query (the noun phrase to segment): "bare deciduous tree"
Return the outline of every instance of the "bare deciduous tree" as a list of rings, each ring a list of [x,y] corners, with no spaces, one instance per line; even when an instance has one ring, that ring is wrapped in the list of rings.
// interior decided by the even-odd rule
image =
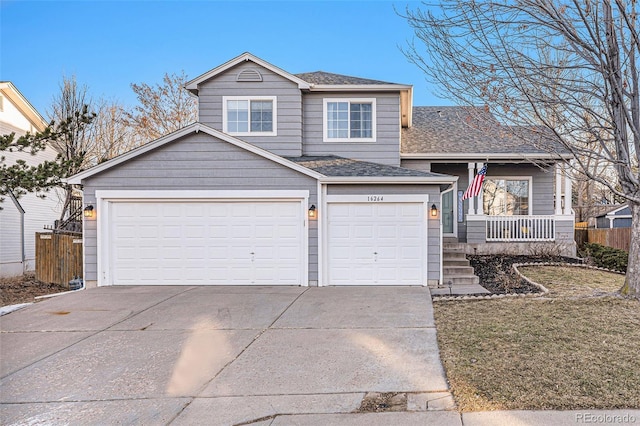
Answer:
[[[149,141],[170,133],[197,121],[197,102],[183,87],[186,82],[184,71],[180,74],[171,74],[165,73],[162,83],[152,86],[145,83],[130,85],[138,98],[139,105],[125,115],[125,121],[145,143]]]
[[[108,160],[126,152],[136,147],[142,143],[131,128],[127,124],[125,108],[118,101],[110,101],[100,100],[97,105],[97,114],[95,119],[91,128],[91,132],[95,142],[89,155],[91,160],[92,165],[98,164]]]
[[[639,89],[640,25],[636,0],[569,0],[565,2],[550,0],[482,1],[468,0],[442,1],[438,6],[405,10],[404,14],[419,41],[411,43],[405,50],[406,56],[423,70],[444,96],[466,105],[484,105],[503,122],[523,128],[542,125],[575,157],[571,164],[587,177],[605,187],[612,193],[627,200],[631,208],[633,225],[628,268],[623,293],[640,297],[640,122]],[[616,180],[594,172],[593,164],[614,170]]]
[[[59,93],[53,97],[52,105],[49,115],[53,123],[57,123],[55,128],[58,136],[50,142],[60,153],[58,161],[65,166],[57,173],[60,179],[71,176],[85,169],[91,165],[91,159],[89,155],[95,145],[95,140],[92,136],[91,127],[96,115],[91,106],[92,101],[88,95],[86,85],[78,85],[75,76],[69,77],[63,76]],[[62,211],[61,222],[65,219],[73,194],[73,186],[60,181],[58,185],[64,192],[64,207]]]

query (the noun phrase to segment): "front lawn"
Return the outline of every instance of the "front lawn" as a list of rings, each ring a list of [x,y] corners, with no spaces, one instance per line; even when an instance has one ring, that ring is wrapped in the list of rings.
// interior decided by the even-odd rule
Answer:
[[[640,301],[607,296],[621,287],[624,276],[573,267],[545,267],[521,267],[521,272],[544,285],[551,291],[546,297],[467,301],[436,302],[434,306],[441,357],[456,401],[461,411],[508,409],[585,409],[640,408]]]

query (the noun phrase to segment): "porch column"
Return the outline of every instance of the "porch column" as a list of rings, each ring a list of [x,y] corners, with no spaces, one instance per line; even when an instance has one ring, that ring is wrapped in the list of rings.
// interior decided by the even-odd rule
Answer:
[[[483,184],[480,188],[480,189],[479,193],[477,197],[477,201],[476,214],[482,215],[484,214],[483,209]],[[484,165],[483,163],[476,163],[477,171],[480,171]]]
[[[468,163],[468,185],[470,185],[473,180],[474,176],[475,163]],[[475,206],[474,208],[475,201],[475,197],[467,198],[468,202],[468,215],[474,215],[475,213]]]
[[[564,195],[565,199],[564,206],[564,210],[563,215],[571,215],[572,203],[572,180],[570,174],[570,168],[569,164],[564,164]]]
[[[562,173],[562,168],[561,164],[557,163],[555,165],[555,215],[561,215],[562,213]]]

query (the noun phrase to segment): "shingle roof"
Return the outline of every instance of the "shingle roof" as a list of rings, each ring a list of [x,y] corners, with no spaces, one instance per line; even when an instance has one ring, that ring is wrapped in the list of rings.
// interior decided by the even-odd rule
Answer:
[[[313,156],[287,157],[285,158],[305,167],[329,177],[447,177],[447,175],[436,173],[415,170],[369,162],[350,159],[332,155],[330,156]]]
[[[492,115],[481,108],[461,107],[417,107],[413,107],[412,127],[402,129],[401,150],[402,154],[415,153],[455,153],[463,156],[464,153],[489,154],[541,154],[565,152],[558,144],[545,137],[543,132],[532,129],[520,128],[501,125]],[[528,143],[521,137],[524,132],[527,136]]]
[[[398,84],[382,81],[362,78],[325,72],[322,71],[294,74],[297,77],[311,84],[330,85],[381,85]]]

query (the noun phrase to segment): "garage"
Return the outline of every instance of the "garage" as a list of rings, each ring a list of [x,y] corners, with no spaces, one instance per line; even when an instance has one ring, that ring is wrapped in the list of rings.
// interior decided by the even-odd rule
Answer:
[[[361,196],[356,198],[348,196],[333,196],[328,203],[327,248],[329,285],[425,285],[427,281],[427,251],[426,200],[419,200],[398,196]]]
[[[103,217],[99,219],[103,237],[100,259],[104,265],[104,285],[306,285],[306,248],[305,199],[254,199],[248,198],[226,199],[124,199],[106,197],[102,202]]]

